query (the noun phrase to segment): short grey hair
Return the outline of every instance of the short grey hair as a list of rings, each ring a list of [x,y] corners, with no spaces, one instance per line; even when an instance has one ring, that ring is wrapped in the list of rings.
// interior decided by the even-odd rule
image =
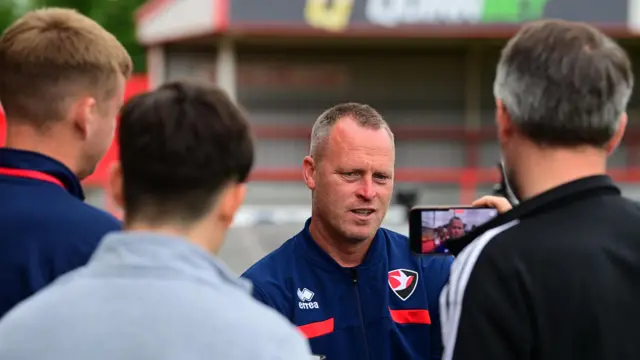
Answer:
[[[581,23],[556,20],[546,20],[528,23],[511,39],[502,51],[494,83],[494,96],[501,100],[507,113],[519,129],[533,141],[541,145],[558,146],[575,146],[584,145],[601,146],[607,143],[615,133],[621,116],[625,112],[633,88],[634,78],[630,60],[625,51],[611,39],[591,26]]]
[[[324,111],[318,118],[314,124],[312,129],[309,153],[312,158],[319,159],[332,129],[339,120],[346,118],[350,118],[357,122],[357,124],[363,127],[377,130],[383,127],[388,133],[393,142],[394,136],[388,124],[378,112],[371,106],[364,104],[351,102],[337,105]]]

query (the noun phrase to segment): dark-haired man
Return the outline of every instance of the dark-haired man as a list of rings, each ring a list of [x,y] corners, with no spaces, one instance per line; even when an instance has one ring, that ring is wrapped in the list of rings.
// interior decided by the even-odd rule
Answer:
[[[120,164],[112,169],[111,182],[114,199],[124,210],[126,231],[106,236],[87,266],[69,274],[15,308],[0,323],[0,359],[60,360],[75,359],[107,360],[222,359],[276,359],[299,360],[310,358],[307,342],[283,316],[252,299],[248,282],[240,281],[213,255],[220,249],[226,232],[245,195],[245,182],[253,163],[253,144],[246,118],[223,92],[215,88],[181,83],[170,83],[130,101],[123,110],[119,130]]]

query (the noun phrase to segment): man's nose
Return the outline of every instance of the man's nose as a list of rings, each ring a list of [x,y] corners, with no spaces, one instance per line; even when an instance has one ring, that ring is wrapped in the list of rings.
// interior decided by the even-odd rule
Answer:
[[[357,195],[366,200],[373,200],[375,197],[377,193],[375,187],[375,185],[372,179],[368,177],[364,177],[360,183],[360,187],[359,187]]]

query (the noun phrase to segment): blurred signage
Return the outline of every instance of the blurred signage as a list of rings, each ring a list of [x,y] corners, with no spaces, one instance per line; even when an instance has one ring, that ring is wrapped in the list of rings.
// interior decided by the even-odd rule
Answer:
[[[296,35],[296,29],[309,27],[339,34],[352,28],[364,31],[372,26],[392,30],[403,27],[411,27],[418,31],[420,27],[437,25],[452,26],[468,25],[477,26],[486,26],[516,24],[526,21],[543,18],[556,18],[593,23],[609,27],[616,26],[626,27],[629,20],[629,0],[387,0],[269,0],[267,8],[254,5],[256,0],[232,0],[231,4],[230,19],[230,30],[235,26],[239,29],[249,26],[260,31],[271,28]]]
[[[368,21],[379,26],[392,27],[400,25],[417,25],[446,23],[450,24],[473,23],[518,22],[525,20],[541,18],[546,3],[550,0],[532,0],[526,1],[516,0],[385,0],[367,0],[365,14]]]
[[[355,0],[306,0],[304,15],[305,19],[310,26],[333,32],[341,31],[345,29],[349,26],[350,18],[352,13]]]
[[[368,0],[366,5],[365,12],[368,21],[379,26],[392,27],[400,25],[407,25],[445,22],[449,23],[472,22],[477,22],[481,16],[482,10],[482,1],[478,0],[451,0],[447,1],[431,0]]]

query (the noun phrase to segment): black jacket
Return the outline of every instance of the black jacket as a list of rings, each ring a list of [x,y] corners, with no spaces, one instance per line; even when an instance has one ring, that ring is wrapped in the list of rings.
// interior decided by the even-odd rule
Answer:
[[[640,206],[624,197],[608,176],[593,176],[568,183],[522,203],[509,212],[498,216],[469,235],[468,239],[475,238],[459,255],[454,263],[449,281],[440,298],[445,360],[456,359],[526,360],[530,359],[569,360],[640,359],[640,341],[638,329],[640,322]]]

